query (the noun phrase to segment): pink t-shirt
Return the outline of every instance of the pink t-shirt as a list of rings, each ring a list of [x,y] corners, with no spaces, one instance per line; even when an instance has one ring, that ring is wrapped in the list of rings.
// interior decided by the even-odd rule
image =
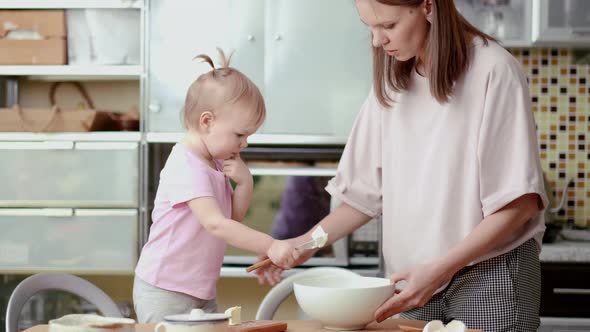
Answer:
[[[160,288],[188,294],[201,299],[208,300],[216,297],[216,284],[219,276],[225,250],[225,242],[209,233],[200,223],[192,212],[187,202],[195,198],[211,196],[216,198],[225,217],[231,218],[231,205],[232,191],[228,178],[221,172],[222,163],[216,160],[217,170],[212,169],[209,165],[191,152],[185,145],[179,143],[174,146],[160,175],[160,181],[154,204],[152,217],[153,223],[150,229],[149,239],[144,246],[135,272],[143,281]]]
[[[356,120],[338,167],[337,173],[326,188],[333,196],[370,216],[383,215],[383,253],[387,275],[407,268],[412,265],[431,262],[444,255],[455,245],[471,233],[484,217],[492,214],[523,194],[539,193],[545,207],[547,203],[539,157],[536,132],[527,83],[520,64],[503,48],[491,41],[486,48],[480,38],[472,44],[473,59],[463,78],[456,82],[454,94],[448,103],[440,104],[430,93],[429,80],[414,72],[409,90],[392,95],[395,102],[391,109],[382,109],[372,90]],[[494,250],[476,261],[481,261],[509,251],[531,238],[535,239],[540,248],[544,227],[543,213],[538,213],[520,232],[510,235]]]

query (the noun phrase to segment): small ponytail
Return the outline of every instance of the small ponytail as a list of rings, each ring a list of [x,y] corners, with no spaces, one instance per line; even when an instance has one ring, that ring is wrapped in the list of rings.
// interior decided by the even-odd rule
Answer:
[[[200,54],[196,56],[192,59],[194,60],[199,58],[202,59],[202,62],[206,62],[211,66],[214,71],[215,69],[215,68],[214,64],[212,60],[208,55],[204,54]]]
[[[207,62],[212,68],[212,72],[214,75],[217,71],[231,69],[229,66],[233,52],[227,57],[221,48],[217,47],[218,53],[219,51],[219,56],[221,63],[221,67],[217,68],[216,69],[214,63],[212,60],[208,55],[204,54],[200,54],[194,57],[193,60],[197,59],[201,59],[203,63],[204,62]]]

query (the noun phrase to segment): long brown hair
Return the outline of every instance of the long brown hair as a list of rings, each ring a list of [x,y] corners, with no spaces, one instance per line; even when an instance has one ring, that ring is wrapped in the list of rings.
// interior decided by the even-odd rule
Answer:
[[[482,38],[486,46],[489,40],[495,41],[495,39],[479,30],[467,21],[457,10],[452,0],[432,0],[432,18],[425,48],[425,66],[430,79],[430,92],[441,103],[447,102],[453,93],[454,84],[464,72],[469,63],[469,43],[468,39],[471,35]],[[393,57],[386,54],[382,47],[373,47],[373,82],[376,96],[380,104],[386,107],[391,106],[393,101],[386,88],[397,92],[408,89],[412,72],[416,64],[416,57],[406,61],[398,61]],[[428,0],[375,0],[385,5],[418,7]]]

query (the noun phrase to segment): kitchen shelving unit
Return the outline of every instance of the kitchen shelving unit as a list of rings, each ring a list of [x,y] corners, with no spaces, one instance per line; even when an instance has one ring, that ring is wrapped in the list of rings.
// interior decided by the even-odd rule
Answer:
[[[121,165],[133,165],[131,169],[115,171],[113,181],[117,181],[118,172],[131,176],[138,191],[126,199],[126,203],[92,207],[83,202],[72,205],[47,208],[42,206],[25,206],[28,193],[20,193],[17,199],[23,199],[23,206],[2,206],[5,221],[27,218],[42,226],[41,220],[54,221],[58,227],[71,227],[68,231],[74,234],[81,229],[91,230],[90,225],[98,221],[121,220],[122,233],[127,235],[118,236],[115,248],[109,251],[107,247],[89,254],[86,262],[70,262],[66,260],[57,260],[49,264],[35,262],[35,257],[45,257],[43,252],[31,253],[26,250],[39,250],[35,245],[29,248],[19,245],[18,241],[0,243],[16,255],[21,255],[22,261],[0,254],[0,273],[33,273],[43,271],[62,271],[79,274],[132,275],[140,248],[141,236],[147,223],[145,184],[146,143],[141,129],[137,132],[34,133],[24,132],[16,133],[8,132],[0,133],[0,142],[8,142],[27,147],[13,164],[34,163],[34,152],[50,156],[51,163],[55,165],[61,160],[83,164],[97,158],[96,162],[115,165],[125,160]],[[143,0],[16,0],[12,1],[0,0],[0,10],[19,9],[107,9],[140,10],[140,33],[138,41],[140,45],[140,65],[0,65],[0,76],[7,79],[8,94],[7,102],[15,102],[18,89],[18,81],[22,79],[48,81],[137,81],[142,96],[142,79],[145,75],[143,44],[144,36],[144,22],[147,8]],[[125,250],[119,254],[126,258],[118,263],[109,263],[110,257],[117,254],[113,250]],[[98,187],[87,188],[81,184],[76,190],[102,190]],[[71,211],[70,214],[53,215],[52,210]],[[76,186],[76,174],[72,174],[72,186]],[[22,264],[27,256],[30,260],[29,264]],[[66,191],[72,188],[54,188]],[[142,109],[141,97],[138,102]],[[49,232],[57,231],[48,227]],[[7,149],[11,144],[3,144]],[[25,232],[27,228],[22,228],[21,233]],[[33,154],[27,155],[29,149]],[[94,174],[83,174],[90,177]],[[84,172],[81,168],[77,173]],[[103,186],[109,186],[108,181]],[[8,169],[15,172],[19,170]]]

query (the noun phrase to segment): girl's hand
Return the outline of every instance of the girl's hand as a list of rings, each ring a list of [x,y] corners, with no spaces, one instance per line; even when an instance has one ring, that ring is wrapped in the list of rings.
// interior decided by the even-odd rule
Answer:
[[[375,313],[375,318],[378,323],[396,314],[415,308],[424,306],[432,297],[435,291],[451,280],[452,274],[448,272],[441,266],[435,263],[427,265],[418,265],[401,272],[392,274],[390,279],[393,284],[404,279],[407,282],[406,287],[402,290],[398,292],[379,307]]]
[[[300,256],[299,251],[295,249],[295,247],[291,241],[281,240],[273,240],[273,241],[270,247],[267,251],[267,256],[270,258],[274,265],[284,269],[289,269],[294,266]]]
[[[238,154],[232,159],[224,160],[223,165],[223,173],[230,178],[237,184],[244,184],[254,181],[248,167]]]
[[[259,268],[255,271],[258,281],[259,285],[267,284],[273,286],[279,283],[282,279],[282,273],[284,270],[280,268],[273,264]],[[269,257],[266,256],[259,256],[256,263],[257,263]]]

